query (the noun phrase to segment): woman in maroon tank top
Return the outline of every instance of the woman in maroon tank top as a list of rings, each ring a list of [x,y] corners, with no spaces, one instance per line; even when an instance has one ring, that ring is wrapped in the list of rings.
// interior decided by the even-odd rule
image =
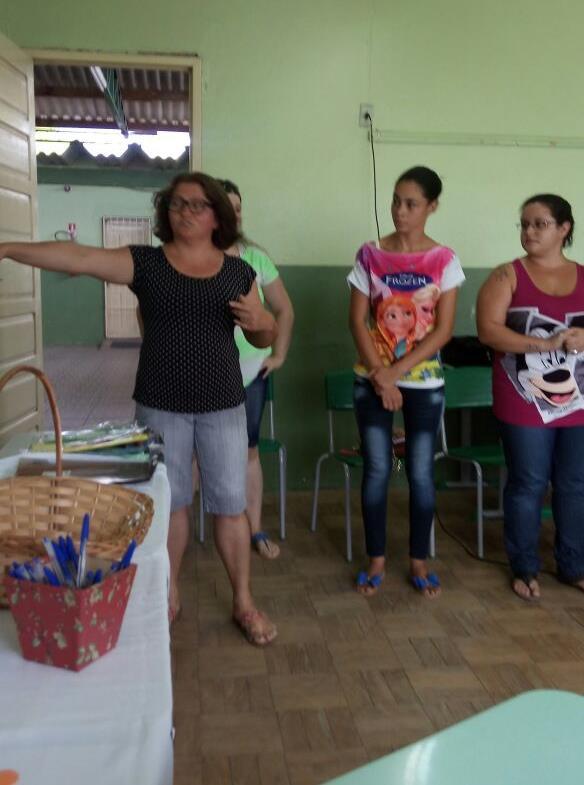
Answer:
[[[524,600],[540,597],[538,548],[542,504],[550,483],[552,487],[552,508],[556,531],[554,552],[559,579],[584,591],[584,356],[584,268],[564,256],[564,248],[572,244],[574,221],[570,204],[559,195],[541,194],[530,198],[522,206],[520,229],[525,256],[495,269],[481,289],[476,306],[479,340],[496,350],[493,366],[493,389],[494,411],[499,423],[508,472],[504,494],[505,544],[513,576],[512,589]]]

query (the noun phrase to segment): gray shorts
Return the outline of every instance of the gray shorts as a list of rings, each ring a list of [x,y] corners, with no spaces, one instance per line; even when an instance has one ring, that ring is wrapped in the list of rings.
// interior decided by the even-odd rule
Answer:
[[[206,512],[219,515],[238,515],[246,509],[247,438],[245,405],[216,412],[196,414],[173,413],[147,407],[136,403],[136,420],[160,433],[164,440],[164,455],[171,491],[171,511],[193,504],[193,471],[192,466],[193,452],[196,456],[201,477]]]

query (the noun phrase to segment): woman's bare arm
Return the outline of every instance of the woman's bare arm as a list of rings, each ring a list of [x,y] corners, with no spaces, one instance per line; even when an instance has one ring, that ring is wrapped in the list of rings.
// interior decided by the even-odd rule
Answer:
[[[109,282],[119,284],[132,284],[134,272],[133,261],[128,247],[105,249],[82,245],[72,242],[39,242],[37,243],[0,243],[0,259],[8,259],[41,269],[67,273],[71,275],[88,275]]]
[[[272,354],[265,359],[262,367],[266,374],[282,366],[286,358],[291,339],[294,320],[294,313],[292,303],[281,279],[278,277],[268,285],[262,286],[265,300],[275,318],[278,330],[277,336],[272,345]]]
[[[534,352],[542,352],[556,350],[562,346],[565,338],[563,332],[555,333],[548,339],[518,333],[506,326],[507,312],[510,306],[516,283],[515,273],[511,264],[505,264],[495,268],[480,289],[477,300],[477,326],[478,336],[481,342],[498,351],[520,354]]]

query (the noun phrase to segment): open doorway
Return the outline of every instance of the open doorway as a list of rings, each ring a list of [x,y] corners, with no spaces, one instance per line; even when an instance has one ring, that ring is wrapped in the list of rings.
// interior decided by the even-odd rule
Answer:
[[[39,239],[70,239],[108,247],[151,242],[151,196],[180,170],[201,168],[201,63],[197,57],[107,55],[103,53],[36,50],[31,52],[34,63],[35,111],[40,214]],[[128,288],[91,281],[67,281],[55,273],[42,273],[44,345],[75,343],[94,345],[104,340],[131,340],[139,337],[135,298]],[[60,304],[67,300],[67,310]]]

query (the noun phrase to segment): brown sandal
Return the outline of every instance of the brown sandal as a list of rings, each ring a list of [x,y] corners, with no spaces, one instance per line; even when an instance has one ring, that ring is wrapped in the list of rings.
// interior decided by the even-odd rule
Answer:
[[[251,610],[239,617],[233,616],[233,621],[240,629],[249,643],[256,646],[261,647],[266,646],[272,642],[277,636],[277,630],[265,614],[258,610]],[[262,631],[258,629],[257,622],[260,621],[271,625],[267,631]]]

